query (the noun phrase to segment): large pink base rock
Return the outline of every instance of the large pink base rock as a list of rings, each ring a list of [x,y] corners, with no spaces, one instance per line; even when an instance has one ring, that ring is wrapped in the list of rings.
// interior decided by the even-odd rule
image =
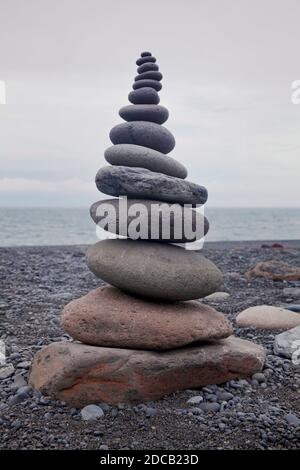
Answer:
[[[104,402],[112,404],[120,403],[141,402],[149,400],[154,400],[178,390],[201,387],[210,384],[216,384],[240,377],[247,377],[262,369],[265,358],[265,353],[262,347],[248,341],[231,337],[212,344],[207,344],[195,347],[187,347],[170,351],[158,352],[90,346],[78,343],[64,342],[54,343],[44,348],[35,355],[32,365],[30,377],[30,384],[44,394],[51,396],[66,402],[70,405],[80,407],[91,403]]]

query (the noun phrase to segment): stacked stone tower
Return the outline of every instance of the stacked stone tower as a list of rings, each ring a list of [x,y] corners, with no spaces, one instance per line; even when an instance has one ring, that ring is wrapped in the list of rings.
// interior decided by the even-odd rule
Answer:
[[[87,263],[92,272],[110,285],[96,289],[66,306],[61,317],[61,326],[77,341],[55,343],[41,350],[34,359],[30,379],[31,384],[43,392],[77,406],[98,402],[119,403],[152,400],[177,390],[224,382],[233,378],[250,375],[262,369],[265,352],[258,345],[232,337],[232,326],[223,314],[195,300],[214,292],[222,285],[222,275],[216,266],[197,251],[187,250],[184,244],[202,238],[208,230],[208,221],[193,208],[206,202],[207,192],[204,187],[185,180],[187,172],[184,166],[168,155],[175,146],[175,137],[162,125],[168,118],[168,110],[159,104],[162,75],[151,52],[143,52],[137,62],[138,72],[128,99],[132,104],[121,108],[119,114],[126,122],[117,125],[109,132],[113,146],[106,150],[105,157],[110,165],[100,169],[96,177],[96,185],[100,191],[115,198],[98,201],[90,207],[93,220],[103,228],[125,238],[103,240],[88,248]]]

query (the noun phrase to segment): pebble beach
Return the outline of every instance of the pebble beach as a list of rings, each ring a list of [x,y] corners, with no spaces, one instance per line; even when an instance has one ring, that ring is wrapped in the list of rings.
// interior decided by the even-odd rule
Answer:
[[[300,263],[300,241],[284,241],[274,248],[271,242],[228,242],[206,243],[202,253],[220,268],[224,275],[225,281],[223,290],[230,296],[201,300],[222,313],[233,323],[235,336],[251,341],[264,347],[267,354],[264,370],[252,377],[175,393],[153,402],[111,405],[97,403],[91,411],[98,415],[92,419],[80,408],[72,408],[32,390],[27,383],[31,360],[38,350],[54,341],[70,341],[70,337],[60,327],[59,316],[63,307],[70,301],[84,295],[92,289],[106,284],[91,273],[85,263],[86,246],[57,246],[0,248],[1,265],[0,336],[6,347],[6,362],[11,368],[7,377],[0,379],[0,409],[1,449],[134,449],[171,450],[190,449],[299,449],[300,413],[300,369],[291,360],[275,354],[273,348],[275,336],[282,331],[269,331],[238,327],[235,321],[237,315],[246,308],[259,305],[279,306],[299,303],[299,299],[293,297],[293,291],[287,296],[285,288],[299,288],[300,281],[273,281],[260,278],[248,280],[245,274],[250,267],[262,261],[277,260],[298,267]]]

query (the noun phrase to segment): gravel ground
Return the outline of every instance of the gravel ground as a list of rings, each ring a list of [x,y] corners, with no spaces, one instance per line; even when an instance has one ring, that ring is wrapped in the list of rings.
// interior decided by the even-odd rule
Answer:
[[[153,450],[218,449],[299,449],[300,425],[300,369],[288,360],[274,355],[272,348],[275,333],[235,328],[235,335],[252,340],[266,347],[268,356],[263,374],[251,379],[230,382],[221,386],[212,386],[176,393],[158,401],[135,406],[121,405],[113,407],[102,404],[104,415],[95,421],[83,421],[80,409],[69,409],[65,404],[43,397],[25,385],[31,358],[39,348],[52,342],[69,339],[59,327],[58,316],[63,306],[69,301],[84,294],[101,283],[87,268],[84,261],[85,246],[0,248],[1,261],[0,336],[7,346],[7,363],[13,364],[12,375],[0,381],[0,449],[149,449]],[[262,248],[259,242],[231,243],[206,243],[204,253],[221,268],[225,275],[225,291],[231,294],[225,301],[210,304],[227,314],[230,319],[234,321],[236,314],[247,307],[261,304],[280,305],[287,302],[298,303],[296,299],[283,297],[283,287],[300,287],[300,282],[276,282],[260,280],[247,281],[244,274],[248,267],[262,260],[278,259],[294,265],[300,265],[300,242],[283,242],[285,248]],[[197,397],[193,404],[186,402],[193,397]]]

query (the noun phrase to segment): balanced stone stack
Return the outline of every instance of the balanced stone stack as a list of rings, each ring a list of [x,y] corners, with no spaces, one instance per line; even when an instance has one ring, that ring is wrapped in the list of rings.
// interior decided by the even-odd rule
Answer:
[[[136,402],[157,399],[174,391],[216,383],[250,375],[262,369],[265,356],[264,350],[253,343],[233,337],[232,325],[223,314],[195,300],[217,291],[222,283],[222,275],[218,268],[197,251],[187,250],[184,244],[202,237],[208,231],[208,221],[192,207],[206,203],[207,192],[204,187],[185,180],[187,172],[184,166],[168,155],[175,146],[175,137],[162,125],[168,118],[168,110],[159,104],[162,75],[151,52],[143,52],[137,61],[138,73],[128,98],[132,104],[121,108],[119,114],[127,122],[114,126],[109,135],[114,145],[106,150],[105,157],[110,165],[100,169],[96,177],[96,184],[99,190],[116,198],[103,200],[91,205],[91,216],[98,225],[125,238],[105,239],[88,248],[87,263],[92,272],[110,285],[96,289],[65,306],[61,318],[61,326],[76,340],[72,342],[58,342],[44,348],[35,355],[29,382],[43,393],[60,399],[75,407],[100,402],[114,403]],[[190,219],[192,228],[202,226],[191,238],[177,228],[183,226],[186,219]],[[168,210],[152,225],[152,209],[162,205]],[[138,225],[131,209],[137,204],[146,209],[139,214]],[[127,206],[125,216],[123,212],[125,197]],[[106,211],[113,209],[109,218]],[[170,230],[164,231],[165,222]]]

